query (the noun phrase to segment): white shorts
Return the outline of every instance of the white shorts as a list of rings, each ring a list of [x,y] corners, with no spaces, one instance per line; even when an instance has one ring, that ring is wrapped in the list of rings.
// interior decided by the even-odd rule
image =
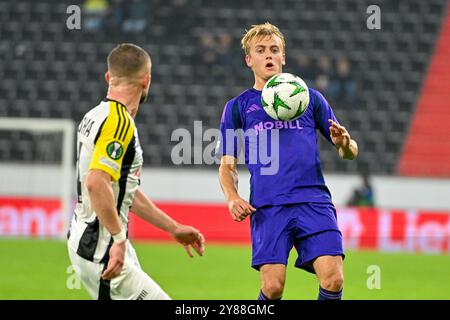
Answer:
[[[170,300],[170,297],[160,288],[158,284],[154,281],[142,270],[137,258],[137,255],[130,242],[127,239],[126,246],[126,251],[123,269],[119,275],[109,281],[101,279],[101,275],[105,267],[105,264],[91,262],[81,257],[72,249],[68,245],[68,250],[70,259],[75,271],[80,278],[85,288],[93,299],[131,300]]]

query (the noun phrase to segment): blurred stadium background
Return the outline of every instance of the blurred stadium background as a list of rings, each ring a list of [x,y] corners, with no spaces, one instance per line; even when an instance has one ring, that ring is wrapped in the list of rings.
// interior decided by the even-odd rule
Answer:
[[[258,273],[251,270],[248,221],[238,224],[230,220],[217,179],[217,165],[203,163],[175,165],[171,159],[172,148],[179,142],[170,139],[175,129],[185,128],[199,141],[206,129],[218,127],[224,103],[253,84],[252,74],[245,66],[239,42],[243,34],[251,25],[268,21],[278,26],[285,35],[287,43],[287,72],[295,73],[323,92],[335,110],[336,116],[358,142],[361,153],[356,161],[342,161],[324,139],[319,139],[323,168],[336,205],[347,252],[345,299],[450,299],[450,111],[450,19],[449,2],[444,0],[359,1],[355,0],[212,1],[202,0],[110,0],[61,1],[0,0],[0,295],[0,299],[88,299],[84,290],[70,290],[71,272],[62,236],[73,203],[74,187],[74,169],[67,173],[74,166],[73,147],[60,132],[42,132],[42,126],[48,128],[56,122],[76,125],[87,111],[106,96],[106,55],[120,42],[132,42],[144,47],[152,56],[153,70],[149,101],[141,106],[137,119],[145,160],[142,187],[169,215],[201,229],[208,241],[206,256],[192,261],[166,235],[134,218],[130,224],[130,235],[144,268],[174,299],[255,299],[258,292]],[[285,299],[314,299],[318,293],[314,277],[290,267]],[[366,25],[368,5],[377,4],[381,10],[381,30],[369,30]],[[66,25],[70,4],[81,7],[81,29],[69,30]],[[248,174],[243,166],[240,171],[240,192],[248,197]],[[38,119],[31,124],[18,122],[12,118]],[[201,121],[203,132],[194,131],[194,121]],[[381,278],[379,287],[373,287],[377,269]],[[203,141],[200,150],[210,143]]]

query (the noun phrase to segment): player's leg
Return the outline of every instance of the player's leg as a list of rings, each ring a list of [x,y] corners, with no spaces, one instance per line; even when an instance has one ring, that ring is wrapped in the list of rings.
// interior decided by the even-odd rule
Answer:
[[[315,271],[317,277],[319,281],[319,293],[318,300],[332,300],[341,299],[344,280],[343,265],[343,260],[341,256],[334,256],[324,255],[326,256],[321,256],[315,259],[313,263],[313,267]]]
[[[261,285],[261,290],[258,299],[262,300],[273,299],[280,299],[283,293],[286,275],[286,268],[288,257],[294,241],[289,208],[282,206],[271,206],[258,209],[251,217],[252,258],[252,267],[260,271]]]
[[[69,246],[68,249],[69,257],[73,268],[85,288],[92,299],[98,299],[99,297],[100,282],[99,280],[101,277],[103,266],[99,264],[89,261],[81,257]]]
[[[260,300],[272,300],[281,299],[284,290],[286,275],[286,266],[283,264],[267,264],[260,267],[261,289],[260,294],[258,298]]]
[[[127,249],[123,268],[119,276],[111,280],[110,285],[110,295],[112,300],[169,300],[170,298],[160,287],[157,283],[146,274],[141,268],[136,254],[130,242],[127,240]]]
[[[320,282],[319,295],[319,299],[340,299],[342,295],[343,277],[343,265],[342,261],[345,256],[343,250],[342,234],[339,230],[336,216],[336,212],[333,205],[328,203],[306,203],[298,206],[298,220],[299,232],[295,241],[295,246],[299,256],[296,262],[296,267],[301,268],[309,272],[316,274]]]
[[[110,283],[110,295],[112,300],[170,300],[170,298],[160,287],[156,282],[147,275],[144,271],[133,266],[130,266],[117,277],[112,279]]]
[[[299,256],[296,262],[296,267],[301,268],[309,272],[316,274],[319,280],[319,299],[341,299],[343,283],[343,261],[344,255],[342,245],[342,237],[340,232],[336,230],[330,230],[311,235],[296,242],[295,246],[299,254]]]
[[[134,250],[128,241],[124,265],[123,269],[119,275],[111,280],[104,280],[100,277],[105,268],[105,264],[95,263],[87,260],[81,257],[72,249],[68,248],[70,260],[75,271],[89,294],[93,299],[133,300],[169,300],[170,298],[159,286],[156,282],[152,279],[141,269]]]

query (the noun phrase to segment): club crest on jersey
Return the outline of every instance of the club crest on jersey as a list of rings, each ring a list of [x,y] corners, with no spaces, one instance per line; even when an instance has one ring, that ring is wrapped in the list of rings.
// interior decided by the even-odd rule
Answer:
[[[110,142],[107,146],[106,150],[108,155],[111,159],[116,160],[120,159],[123,153],[123,149],[122,145],[118,142],[116,141]]]

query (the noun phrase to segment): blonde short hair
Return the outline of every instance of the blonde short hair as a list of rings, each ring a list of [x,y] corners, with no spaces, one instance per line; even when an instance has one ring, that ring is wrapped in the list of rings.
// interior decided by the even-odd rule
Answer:
[[[109,54],[107,60],[108,68],[115,76],[122,77],[133,77],[138,75],[143,69],[147,64],[151,63],[150,56],[145,50],[138,46],[130,43],[122,43],[115,47]]]
[[[285,51],[285,40],[284,36],[277,26],[272,25],[268,22],[264,23],[265,24],[252,25],[251,29],[246,32],[241,41],[242,48],[245,52],[246,55],[248,55],[250,51],[250,42],[255,38],[263,36],[271,36],[275,35],[279,37],[281,41],[282,49],[283,54]]]

